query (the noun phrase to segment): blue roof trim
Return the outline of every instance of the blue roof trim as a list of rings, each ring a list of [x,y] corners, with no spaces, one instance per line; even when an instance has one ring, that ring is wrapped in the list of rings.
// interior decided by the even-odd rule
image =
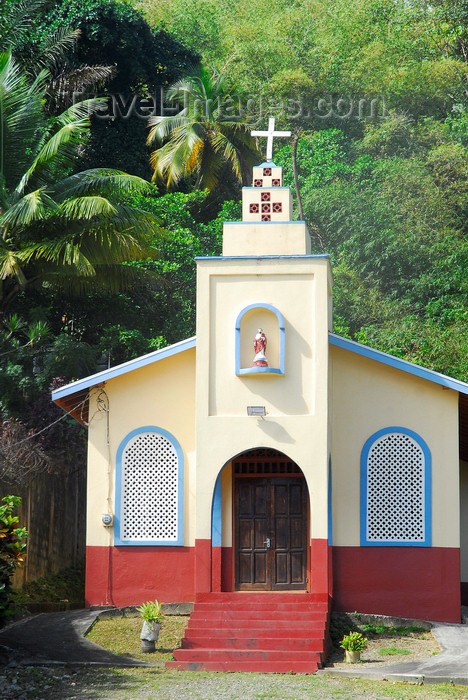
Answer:
[[[195,257],[195,261],[201,261],[214,260],[218,261],[227,260],[247,260],[290,259],[328,259],[331,257],[327,254],[316,254],[318,255],[306,254],[303,255],[299,254],[297,255],[269,255],[259,256],[255,255],[237,256],[199,256]],[[262,222],[248,222],[257,224]],[[297,222],[289,222],[293,224]]]
[[[360,355],[392,367],[406,372],[440,385],[454,390],[464,394],[468,394],[468,383],[463,382],[426,368],[381,351],[372,348],[329,332],[329,342],[333,345]]]
[[[80,391],[140,368],[197,346],[195,336],[188,339],[126,362],[64,386],[52,392],[52,400],[55,401]]]
[[[280,167],[282,166],[278,166],[272,161],[267,161],[260,164],[261,165],[253,166],[254,167]]]

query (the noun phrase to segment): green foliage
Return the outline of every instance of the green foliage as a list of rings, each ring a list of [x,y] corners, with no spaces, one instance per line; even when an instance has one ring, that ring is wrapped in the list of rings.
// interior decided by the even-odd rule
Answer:
[[[349,634],[345,635],[341,641],[340,645],[343,649],[351,651],[360,651],[365,650],[368,639],[359,632],[354,631],[350,631]]]
[[[37,40],[41,41],[64,24],[79,29],[81,34],[77,48],[76,59],[77,63],[117,65],[118,71],[111,84],[111,90],[117,92],[137,91],[142,88],[149,89],[172,82],[179,76],[182,67],[186,67],[191,63],[192,55],[168,35],[160,31],[152,31],[138,10],[125,0],[57,0],[48,10],[37,29]]]
[[[167,90],[166,99],[171,106],[183,105],[183,109],[176,116],[151,116],[148,121],[150,130],[147,143],[160,146],[151,153],[150,161],[154,171],[153,180],[163,182],[169,188],[175,187],[182,181],[194,177],[194,188],[211,190],[217,184],[223,165],[227,162],[238,181],[246,181],[251,175],[251,167],[259,157],[254,138],[250,135],[250,129],[242,120],[227,113],[225,102],[229,95],[229,87],[226,78],[222,75],[202,67],[193,75],[175,83]]]
[[[230,76],[244,95],[265,95],[269,111],[277,109],[279,98],[300,101],[306,110],[300,118],[310,128],[330,127],[331,122],[319,117],[318,100],[351,96],[358,99],[385,96],[387,107],[417,116],[428,115],[443,116],[455,101],[463,103],[467,68],[464,50],[467,33],[454,15],[442,22],[440,10],[422,2],[394,2],[387,0],[340,0],[331,7],[328,0],[302,0],[292,3],[287,0],[275,0],[266,6],[259,0],[239,0],[234,5],[223,0],[201,3],[197,0],[151,0],[145,4],[147,16],[152,23],[163,26],[181,42],[202,53],[202,59],[221,71],[228,64]],[[349,119],[344,128],[352,130],[357,126]]]
[[[14,571],[17,567],[22,565],[26,548],[26,539],[28,534],[25,528],[17,526],[19,521],[18,517],[13,513],[21,501],[19,497],[9,495],[1,499],[0,512],[0,624],[4,623],[7,618],[13,614],[13,609],[11,603],[11,577]]]
[[[0,144],[0,228],[2,236],[0,247],[0,278],[3,282],[0,295],[0,312],[5,311],[20,292],[32,285],[56,285],[71,291],[82,291],[94,285],[118,288],[131,283],[132,269],[122,264],[129,260],[155,256],[151,242],[158,223],[148,213],[121,204],[122,197],[131,192],[145,191],[148,185],[145,181],[118,171],[95,169],[67,176],[86,137],[89,127],[89,115],[99,107],[99,101],[92,100],[76,103],[56,117],[46,120],[42,108],[48,74],[44,72],[32,84],[18,64],[7,54],[0,54],[0,116],[2,137]]]
[[[196,256],[220,255],[221,251],[223,221],[227,218],[239,218],[239,206],[229,202],[225,203],[215,219],[204,223],[206,192],[195,191],[189,194],[179,192],[169,193],[161,197],[155,196],[149,197],[135,196],[127,201],[152,213],[160,222],[165,232],[158,241],[158,250],[159,256],[157,260],[134,263],[139,267],[154,273],[160,281],[158,288],[151,293],[150,324],[154,331],[152,337],[141,328],[144,336],[156,339],[161,336],[166,342],[171,343],[193,335],[195,331]],[[145,351],[151,351],[149,345]],[[132,322],[136,322],[132,315]]]
[[[143,604],[136,609],[140,614],[141,618],[145,621],[150,622],[162,622],[164,616],[161,610],[162,604],[156,600],[154,601],[148,601]]]
[[[160,107],[160,89],[172,83],[197,62],[197,57],[164,31],[151,29],[140,12],[125,0],[56,0],[42,12],[42,16],[21,54],[40,53],[44,45],[64,26],[79,30],[80,34],[74,53],[69,56],[70,67],[77,72],[83,64],[91,66],[104,65],[114,67],[114,75],[107,83],[104,90],[101,85],[98,92],[102,95],[120,95],[124,102],[136,96],[148,96],[155,97]],[[89,140],[82,151],[78,169],[86,169],[100,167],[119,169],[148,179],[152,176],[149,164],[149,152],[145,144],[147,132],[146,120],[132,113],[128,118],[94,119]]]

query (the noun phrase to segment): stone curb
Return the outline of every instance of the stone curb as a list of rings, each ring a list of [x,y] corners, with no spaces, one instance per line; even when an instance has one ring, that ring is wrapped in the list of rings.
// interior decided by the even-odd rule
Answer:
[[[468,685],[468,677],[430,676],[407,674],[386,673],[375,671],[356,671],[336,669],[321,669],[316,672],[316,676],[328,676],[350,678],[355,678],[365,680],[385,681],[394,682],[404,682],[410,684],[421,685],[438,684],[461,685]]]
[[[99,619],[103,619],[119,617],[138,617],[139,615],[136,604],[132,606],[117,607],[113,606],[92,606],[87,609],[91,612],[95,612],[99,613]],[[184,603],[170,603],[162,604],[161,610],[164,615],[189,615],[193,611],[194,603],[190,602]]]

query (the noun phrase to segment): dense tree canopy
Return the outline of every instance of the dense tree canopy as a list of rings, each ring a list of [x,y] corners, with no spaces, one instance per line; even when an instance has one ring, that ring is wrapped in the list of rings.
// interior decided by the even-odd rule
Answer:
[[[22,8],[12,0],[2,0],[4,23],[0,27],[1,48],[12,46],[16,60],[28,71],[27,90],[40,94],[42,79],[32,88],[30,78],[46,65],[53,77],[102,65],[110,72],[101,76],[100,93],[118,95],[121,113],[93,123],[90,139],[80,132],[80,156],[50,170],[46,184],[29,177],[23,194],[17,187],[42,148],[59,133],[64,104],[57,99],[57,82],[30,104],[41,116],[39,129],[26,134],[27,119],[17,120],[13,177],[4,172],[2,198],[4,274],[8,284],[16,277],[15,265],[28,265],[55,240],[36,220],[22,221],[13,208],[27,195],[40,215],[50,205],[46,219],[56,217],[63,204],[57,183],[73,186],[73,172],[116,168],[151,179],[150,150],[156,150],[152,166],[164,177],[141,194],[134,190],[115,199],[105,192],[102,203],[141,221],[159,220],[147,241],[152,253],[128,256],[122,268],[140,282],[123,291],[90,289],[81,299],[67,297],[48,284],[17,288],[0,330],[1,416],[22,416],[28,429],[34,421],[24,406],[45,406],[41,394],[57,376],[76,377],[192,335],[195,329],[195,255],[220,254],[222,219],[239,219],[239,186],[225,161],[213,169],[213,148],[203,161],[203,148],[216,133],[210,121],[219,125],[216,99],[203,121],[184,114],[164,120],[124,115],[134,96],[160,98],[159,88],[177,83],[202,101],[218,96],[190,80],[199,64],[212,67],[237,101],[229,113],[231,122],[257,128],[266,124],[269,116],[276,116],[278,124],[295,132],[290,144],[279,146],[274,159],[285,168],[286,184],[294,187],[293,160],[314,251],[330,253],[334,274],[335,330],[363,342],[465,380],[468,376],[467,284],[468,226],[468,11],[464,0],[439,0],[429,5],[423,0],[273,0],[268,5],[257,0],[132,0],[35,0]],[[67,235],[78,235],[71,221],[67,221]],[[214,185],[211,194],[196,188]],[[145,145],[152,125],[152,146]],[[70,124],[79,115],[69,111]],[[159,259],[152,254],[157,242]]]
[[[176,37],[199,52],[222,73],[227,72],[244,95],[253,95],[258,102],[260,95],[277,103],[279,98],[287,97],[299,101],[310,111],[309,125],[322,126],[324,120],[314,115],[327,113],[328,108],[318,108],[318,99],[381,97],[385,95],[389,109],[398,109],[416,115],[444,116],[454,99],[462,99],[466,85],[467,65],[456,17],[452,16],[452,26],[441,20],[441,10],[420,0],[337,0],[301,0],[291,3],[286,0],[274,0],[266,6],[259,0],[238,0],[233,4],[223,0],[168,0],[164,4],[151,0],[146,5],[148,18],[157,25],[166,27]],[[270,111],[274,104],[264,103]]]

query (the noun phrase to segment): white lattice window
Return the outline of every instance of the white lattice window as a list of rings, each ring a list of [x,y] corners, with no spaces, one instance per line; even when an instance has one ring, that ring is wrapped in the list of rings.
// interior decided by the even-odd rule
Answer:
[[[146,544],[178,544],[181,534],[181,512],[182,505],[181,480],[183,476],[180,448],[176,440],[165,431],[153,429],[145,429],[126,440],[120,455],[121,468],[120,475],[120,532],[119,543]]]
[[[365,472],[362,495],[364,503],[364,531],[363,544],[396,544],[427,545],[430,534],[430,521],[427,516],[430,511],[430,485],[427,481],[430,454],[424,442],[414,432],[405,430],[401,432],[381,432],[367,442],[363,452],[363,468]]]

